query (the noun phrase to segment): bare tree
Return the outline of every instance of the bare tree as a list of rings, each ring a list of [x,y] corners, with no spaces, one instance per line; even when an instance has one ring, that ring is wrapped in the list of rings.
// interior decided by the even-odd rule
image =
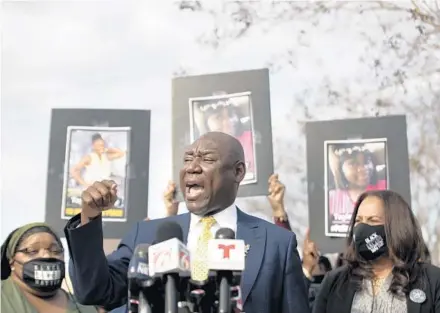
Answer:
[[[305,121],[322,119],[400,114],[407,114],[412,188],[412,204],[421,224],[425,237],[432,252],[434,262],[440,265],[440,224],[438,203],[440,199],[440,0],[415,1],[379,1],[351,2],[334,1],[320,2],[303,2],[293,1],[269,2],[263,1],[251,2],[218,2],[184,1],[179,3],[179,9],[210,16],[214,21],[212,29],[207,29],[198,39],[198,43],[205,48],[217,49],[258,32],[263,38],[282,26],[289,30],[284,48],[267,57],[267,65],[274,74],[289,67],[294,72],[305,57],[297,52],[302,49],[313,49],[313,38],[325,35],[343,34],[346,30],[356,34],[365,49],[358,54],[359,74],[348,78],[361,88],[354,90],[352,83],[338,81],[333,73],[328,73],[312,86],[295,91],[290,115],[292,120],[297,120],[299,130]],[[306,187],[305,158],[298,162],[288,162],[284,156],[275,155],[276,166],[297,173],[303,189],[295,194],[288,192],[286,201],[294,206],[299,203],[306,206]],[[295,230],[301,231],[307,215],[302,215],[297,224],[292,225]],[[303,156],[304,141],[291,148]],[[278,146],[292,145],[289,140],[279,139]],[[315,54],[306,57],[316,57],[315,63],[323,61]],[[352,49],[351,42],[346,41],[347,49]],[[298,118],[298,109],[302,111]]]

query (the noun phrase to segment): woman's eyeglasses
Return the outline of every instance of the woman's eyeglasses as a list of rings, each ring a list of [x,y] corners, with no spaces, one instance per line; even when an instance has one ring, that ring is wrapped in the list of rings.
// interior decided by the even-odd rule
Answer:
[[[41,250],[45,250],[46,251],[50,254],[59,256],[64,254],[64,249],[57,247],[53,247],[51,248],[43,248],[39,249],[31,248],[25,248],[17,250],[17,253],[22,253],[29,256],[35,256],[40,254]]]

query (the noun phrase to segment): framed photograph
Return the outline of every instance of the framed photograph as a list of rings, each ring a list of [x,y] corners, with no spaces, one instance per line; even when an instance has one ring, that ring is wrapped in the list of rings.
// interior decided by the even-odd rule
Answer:
[[[409,173],[409,162],[408,151],[406,117],[401,115],[391,116],[308,122],[306,126],[307,177],[308,185],[308,199],[310,234],[311,239],[317,243],[321,253],[339,253],[345,250],[349,224],[357,197],[366,190],[382,190],[387,189],[395,191],[402,195],[407,202],[411,204],[411,195]]]
[[[252,103],[251,92],[237,93],[207,97],[189,98],[190,124],[191,143],[207,132],[216,131],[227,133],[233,136],[239,140],[243,147],[245,156],[246,174],[244,179],[241,184],[242,185],[257,183],[256,158],[252,109]]]
[[[150,110],[70,109],[53,109],[51,119],[46,197],[46,204],[45,221],[53,227],[60,234],[64,234],[64,228],[69,219],[81,212],[81,192],[94,181],[106,179],[114,180],[118,186],[118,198],[113,208],[105,212],[103,216],[103,227],[104,243],[108,240],[119,240],[129,231],[133,224],[144,219],[148,216],[148,205],[150,130]]]
[[[356,201],[360,194],[365,191],[372,190],[386,190],[389,184],[388,179],[387,138],[376,138],[374,139],[342,140],[328,140],[324,141],[325,206],[325,235],[331,237],[346,237]]]
[[[130,133],[131,127],[98,127],[68,126],[67,131],[63,188],[61,214],[61,219],[69,219],[77,214],[81,212],[81,195],[84,190],[96,181],[111,180],[117,182],[118,197],[114,207],[103,212],[103,221],[122,222],[127,222],[127,207],[128,199],[126,192],[128,189],[128,177],[127,173],[129,157],[126,155],[129,153]]]
[[[238,191],[238,197],[264,196],[268,194],[268,178],[273,172],[273,159],[269,81],[269,74],[268,69],[254,70],[175,78],[172,83],[173,87],[173,179],[175,183],[179,183],[179,172],[183,165],[183,154],[185,148],[204,134],[211,131],[219,131],[227,133],[237,138],[242,145],[244,150],[247,173]],[[179,191],[176,195],[177,201],[184,201]]]

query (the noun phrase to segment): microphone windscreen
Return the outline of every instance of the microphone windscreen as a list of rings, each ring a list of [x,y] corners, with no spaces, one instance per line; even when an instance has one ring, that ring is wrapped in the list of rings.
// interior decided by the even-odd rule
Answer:
[[[235,239],[235,233],[232,229],[228,228],[221,228],[216,232],[215,237],[215,239]]]
[[[155,242],[158,243],[171,239],[176,238],[180,241],[183,242],[183,233],[182,229],[179,224],[169,221],[171,222],[165,222],[160,225],[157,230],[156,234],[156,238]]]
[[[135,249],[133,253],[133,257],[138,257],[136,258],[148,260],[148,249],[150,245],[151,244],[138,244]]]

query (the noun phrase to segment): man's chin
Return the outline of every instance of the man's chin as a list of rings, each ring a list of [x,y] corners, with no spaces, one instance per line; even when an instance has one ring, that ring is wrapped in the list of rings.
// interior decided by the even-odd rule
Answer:
[[[205,202],[203,201],[186,201],[186,206],[188,210],[189,211],[194,214],[203,216],[208,210],[208,209]]]

